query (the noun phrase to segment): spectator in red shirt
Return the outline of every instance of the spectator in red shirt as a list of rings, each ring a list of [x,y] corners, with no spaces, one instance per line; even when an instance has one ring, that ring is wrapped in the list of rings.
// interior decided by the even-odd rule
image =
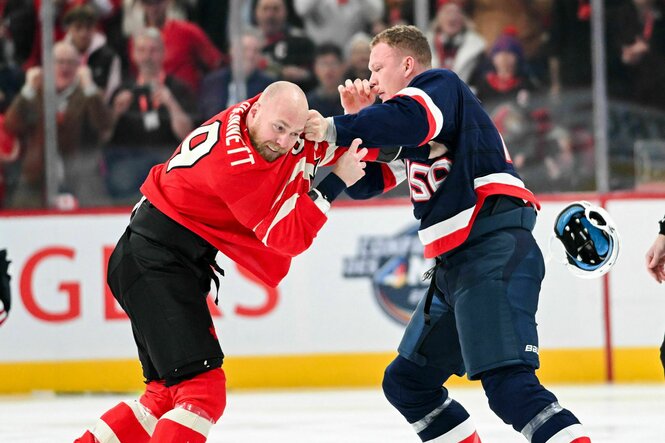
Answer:
[[[205,72],[218,68],[224,60],[223,54],[219,51],[201,28],[193,23],[181,20],[167,19],[168,0],[140,0],[144,13],[146,27],[155,27],[160,29],[164,43],[165,50],[164,69],[165,73],[179,79],[191,87],[193,91],[198,91],[201,78]]]

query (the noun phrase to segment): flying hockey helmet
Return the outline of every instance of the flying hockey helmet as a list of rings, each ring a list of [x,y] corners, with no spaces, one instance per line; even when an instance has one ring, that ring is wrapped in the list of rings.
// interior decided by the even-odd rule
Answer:
[[[607,211],[586,201],[578,201],[573,203],[560,212],[555,221],[554,230],[555,235],[561,242],[565,249],[568,269],[576,276],[583,278],[594,278],[607,273],[616,262],[619,252],[620,238],[614,222]]]

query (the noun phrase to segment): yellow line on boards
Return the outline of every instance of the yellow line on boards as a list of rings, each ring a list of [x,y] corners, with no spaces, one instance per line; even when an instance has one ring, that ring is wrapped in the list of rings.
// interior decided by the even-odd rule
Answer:
[[[318,354],[310,355],[226,357],[224,364],[229,389],[239,389],[335,387],[380,387],[384,369],[396,355],[392,353],[365,353],[361,354]],[[0,393],[20,393],[42,390],[50,390],[62,392],[109,391],[123,392],[143,390],[143,381],[140,366],[136,359],[104,360],[0,363]],[[606,381],[605,360],[603,349],[567,349],[563,350],[545,350],[541,352],[541,369],[537,372],[542,383],[601,383]],[[613,351],[615,382],[650,382],[663,380],[663,372],[656,348],[622,348]],[[477,384],[462,378],[452,377],[447,384],[453,386],[468,386]]]

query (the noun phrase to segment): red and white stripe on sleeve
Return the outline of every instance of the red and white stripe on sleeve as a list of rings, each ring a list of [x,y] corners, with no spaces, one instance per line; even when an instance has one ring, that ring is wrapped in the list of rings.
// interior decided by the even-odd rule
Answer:
[[[428,142],[438,136],[442,130],[444,121],[442,111],[436,106],[434,102],[428,94],[420,88],[412,87],[408,87],[399,91],[395,96],[406,96],[410,97],[422,106],[425,111],[427,118],[429,130],[426,137],[418,145],[422,145]]]

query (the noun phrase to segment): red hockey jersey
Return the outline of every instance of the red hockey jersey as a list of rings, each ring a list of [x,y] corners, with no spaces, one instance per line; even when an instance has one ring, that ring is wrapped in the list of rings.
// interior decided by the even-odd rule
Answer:
[[[335,146],[324,143],[314,143],[303,139],[288,153],[271,163],[264,160],[250,143],[246,122],[247,112],[258,96],[228,108],[210,119],[186,137],[167,162],[153,167],[141,188],[143,195],[164,214],[199,235],[224,254],[248,270],[271,287],[276,287],[288,272],[292,257],[307,249],[327,219],[324,213],[307,194],[317,166],[333,162],[335,158]]]

